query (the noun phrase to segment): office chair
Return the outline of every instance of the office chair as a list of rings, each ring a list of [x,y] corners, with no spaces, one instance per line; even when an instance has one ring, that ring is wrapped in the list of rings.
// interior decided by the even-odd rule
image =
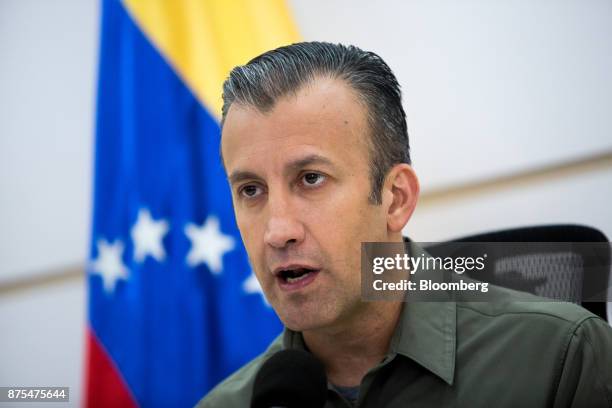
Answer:
[[[456,256],[481,256],[484,248],[487,253],[487,264],[493,265],[493,270],[465,272],[468,276],[496,285],[531,293],[541,296],[580,304],[589,311],[607,320],[607,306],[604,298],[610,282],[610,246],[607,237],[601,232],[590,227],[575,225],[551,225],[519,228],[486,233],[464,237],[449,241],[426,246],[427,251],[435,257]],[[596,301],[586,301],[594,298],[594,289],[598,293]]]

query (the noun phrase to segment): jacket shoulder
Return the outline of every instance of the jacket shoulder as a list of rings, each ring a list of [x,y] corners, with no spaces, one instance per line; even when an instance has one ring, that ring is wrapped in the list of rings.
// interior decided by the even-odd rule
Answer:
[[[527,319],[540,320],[546,320],[564,326],[574,326],[579,325],[586,320],[598,317],[577,304],[549,299],[544,298],[531,294],[493,285],[489,285],[490,295],[491,302],[457,302],[458,308],[470,310],[483,316],[494,317],[506,316],[508,318],[514,317],[523,320]]]

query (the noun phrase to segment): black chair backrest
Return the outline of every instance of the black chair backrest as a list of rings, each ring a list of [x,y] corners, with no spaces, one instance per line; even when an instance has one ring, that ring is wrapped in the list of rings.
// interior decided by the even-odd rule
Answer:
[[[495,250],[488,250],[488,259],[494,266],[493,274],[488,274],[485,278],[477,273],[466,273],[474,278],[484,280],[496,285],[532,293],[540,296],[577,303],[606,320],[606,303],[584,301],[584,295],[586,272],[598,271],[589,275],[589,285],[605,290],[609,287],[610,271],[610,252],[607,237],[601,232],[593,228],[577,225],[552,225],[510,229],[469,236],[427,246],[428,252],[434,256],[447,256],[451,253],[457,256],[457,243],[518,243],[514,245],[491,245]],[[601,243],[601,245],[558,245],[557,250],[554,243]],[[581,249],[592,247],[597,251],[596,256]],[[470,251],[469,246],[465,246],[464,251]],[[461,254],[474,256],[476,254]]]

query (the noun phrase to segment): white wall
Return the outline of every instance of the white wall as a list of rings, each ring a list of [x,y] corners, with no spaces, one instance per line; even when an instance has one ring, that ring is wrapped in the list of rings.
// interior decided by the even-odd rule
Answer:
[[[506,1],[473,0],[460,2],[433,0],[409,1],[289,0],[304,39],[352,43],[381,54],[394,69],[404,89],[415,166],[426,194],[451,187],[612,151],[612,24],[612,3],[606,0]],[[92,0],[0,0],[0,197],[0,284],[23,276],[33,276],[84,262],[88,241],[92,168],[92,137],[98,27],[98,4]],[[597,226],[612,238],[612,217],[607,205],[612,199],[612,166],[608,164],[579,172],[559,174],[462,195],[449,195],[446,199],[424,200],[406,230],[416,240],[433,241],[496,228],[553,222],[578,222]],[[0,296],[0,385],[69,384],[78,401],[83,362],[82,354],[85,295],[81,279]]]
[[[0,225],[3,232],[0,236],[0,284],[27,274],[36,274],[73,264],[79,264],[87,254],[92,171],[92,141],[98,30],[98,6],[95,0],[0,0],[0,134]]]
[[[566,223],[576,223],[595,226],[606,232],[608,238],[612,237],[612,217],[610,209],[612,182],[612,165],[609,168],[586,174],[579,174],[551,179],[541,184],[534,183],[518,184],[506,190],[497,191],[465,196],[446,202],[442,201],[426,205],[418,206],[412,219],[406,227],[407,234],[417,240],[425,242],[437,241],[482,232],[528,225]]]
[[[82,383],[84,364],[83,355],[85,347],[85,283],[83,278],[59,285],[44,286],[17,293],[4,294],[0,299],[0,382],[0,386],[66,386],[70,388],[70,403],[38,403],[42,407],[77,406],[83,394]],[[34,403],[28,403],[23,406],[38,406]],[[9,405],[0,402],[0,407]]]
[[[51,404],[55,406],[78,406],[81,398],[85,324],[85,288],[82,278],[20,291],[1,290],[3,285],[21,278],[39,276],[82,264],[87,254],[91,196],[92,164],[92,141],[98,32],[98,2],[93,0],[0,0],[0,337],[0,386],[70,386],[70,404]]]

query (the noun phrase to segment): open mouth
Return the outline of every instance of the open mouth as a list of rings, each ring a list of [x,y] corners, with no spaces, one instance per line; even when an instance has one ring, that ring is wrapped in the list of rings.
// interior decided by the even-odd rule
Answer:
[[[285,270],[280,271],[279,275],[282,280],[288,283],[298,282],[307,278],[311,273],[316,271],[312,269],[300,268],[297,269]]]
[[[282,290],[289,291],[299,290],[311,284],[316,278],[321,270],[312,268],[304,267],[300,265],[291,266],[286,269],[276,270],[276,277],[278,284]]]

